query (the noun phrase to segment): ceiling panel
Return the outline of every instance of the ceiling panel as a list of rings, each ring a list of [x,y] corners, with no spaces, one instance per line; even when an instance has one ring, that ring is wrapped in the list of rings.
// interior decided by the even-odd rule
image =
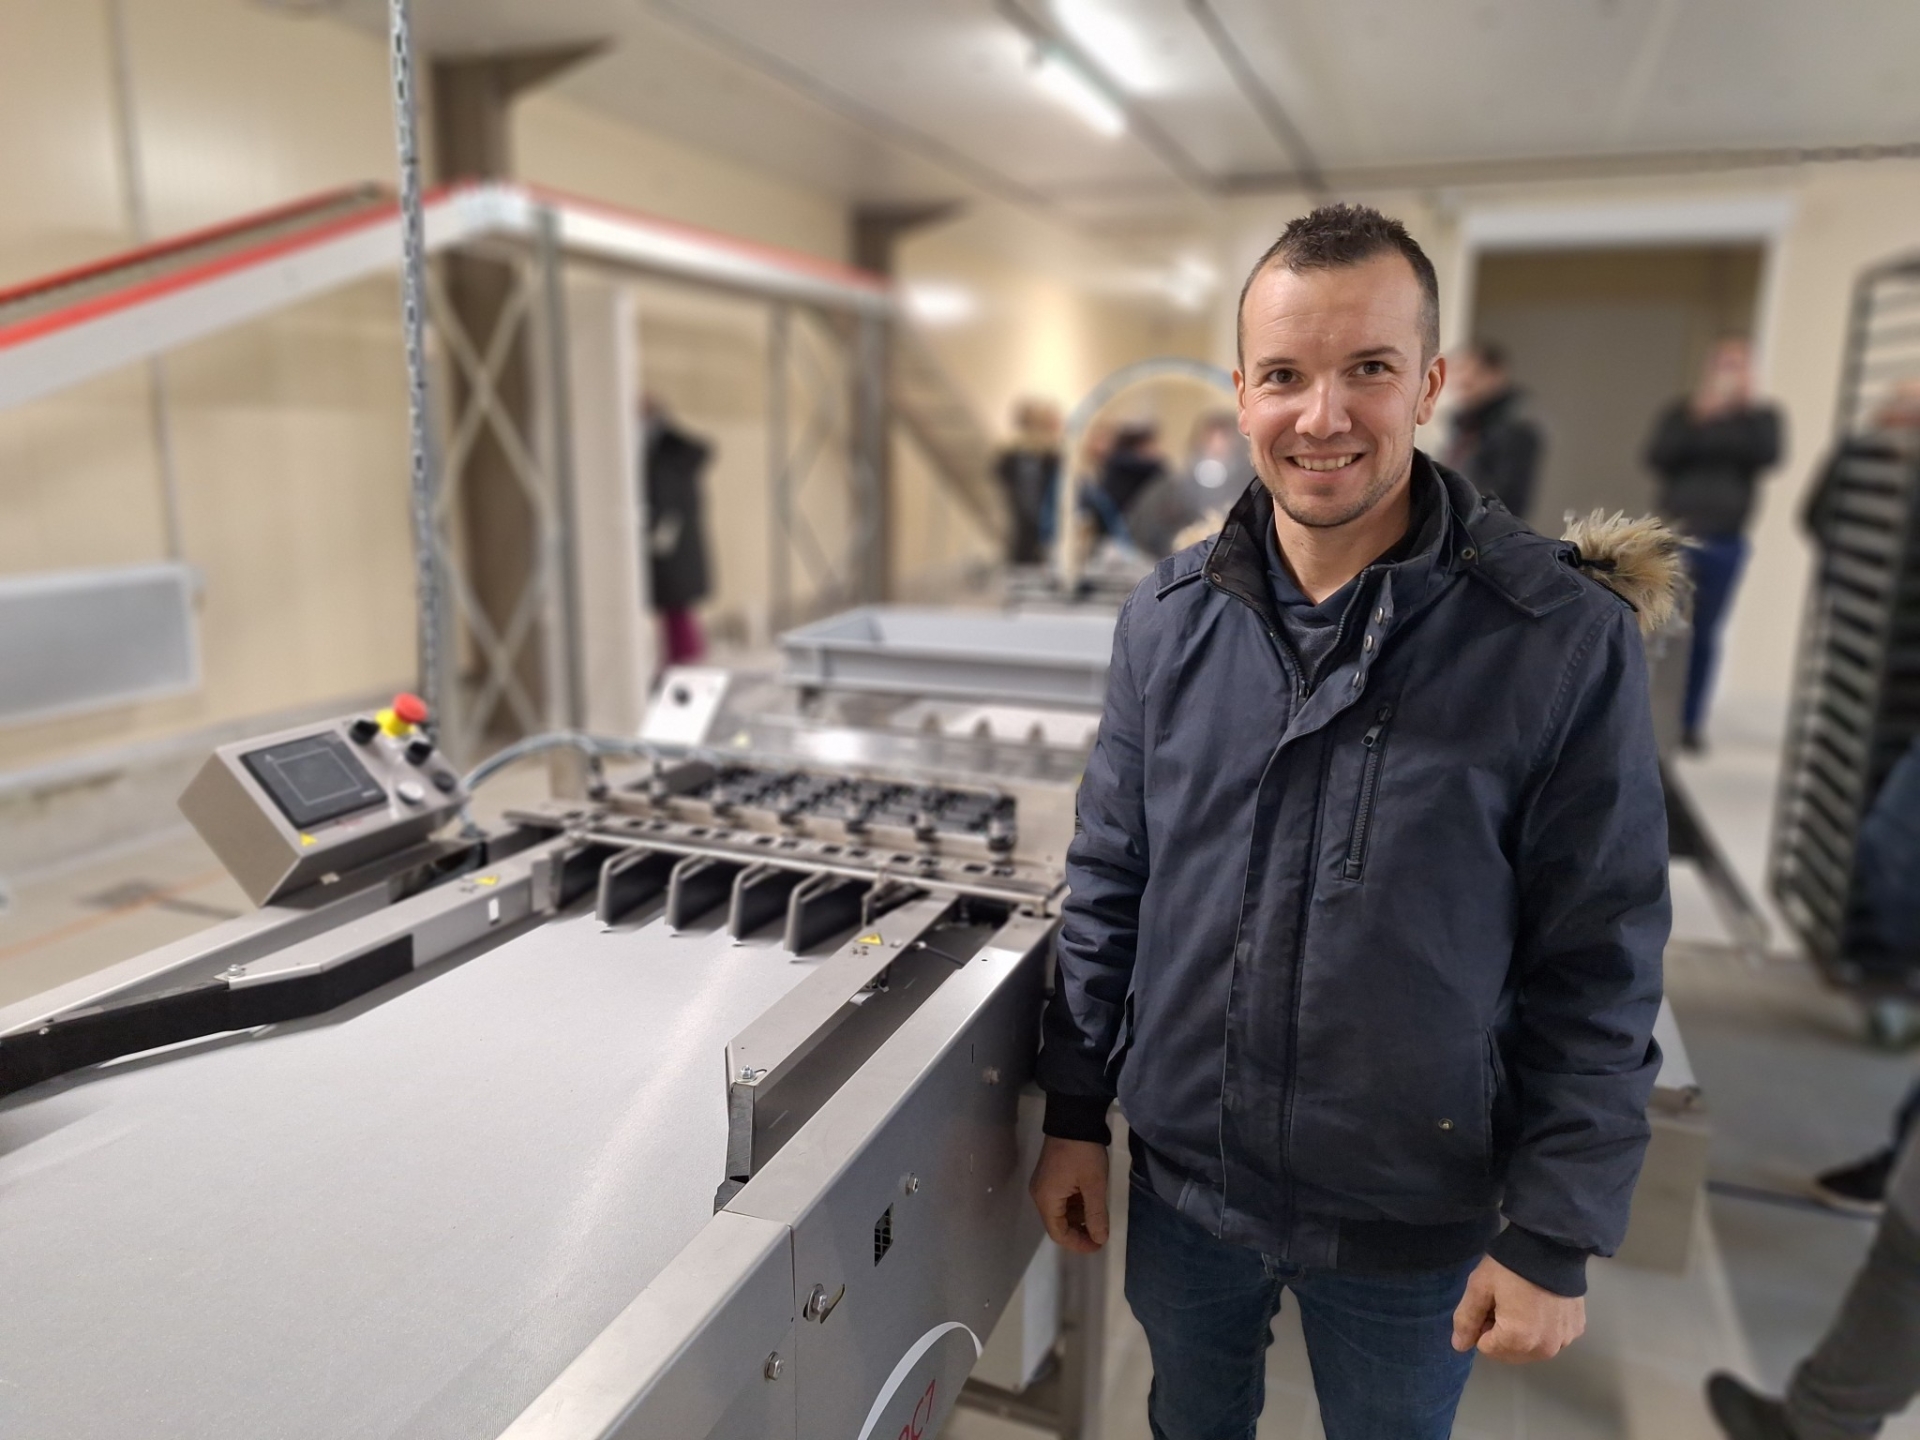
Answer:
[[[1920,140],[1920,88],[1914,69],[1920,54],[1920,4],[1857,0],[1754,4],[1747,0],[1697,0],[1676,7],[1671,44],[1666,47],[1628,132],[1636,148],[1767,145],[1819,146]]]
[[[1907,0],[1850,0],[1843,5],[1774,0],[1483,0],[1468,4],[1423,3],[1419,0],[1213,0],[1329,168],[1615,153],[1625,150],[1898,143],[1920,139],[1920,89],[1902,69],[1920,49],[1920,7]]]
[[[1276,175],[1293,162],[1192,12],[1209,5],[1261,87],[1293,120],[1325,170],[1649,151],[1920,142],[1920,90],[1907,71],[1920,46],[1920,4],[1912,0],[1233,0],[1020,0],[1029,14],[1064,33],[1107,72],[1117,89],[1208,177]],[[989,193],[1039,209],[1155,219],[1205,206],[1193,179],[1138,136],[1103,137],[1038,91],[1031,74],[1033,43],[988,0],[414,0],[424,44],[442,53],[607,36],[611,52],[557,82],[565,93],[616,116],[857,202]],[[339,14],[372,31],[384,27],[384,0],[340,0]]]

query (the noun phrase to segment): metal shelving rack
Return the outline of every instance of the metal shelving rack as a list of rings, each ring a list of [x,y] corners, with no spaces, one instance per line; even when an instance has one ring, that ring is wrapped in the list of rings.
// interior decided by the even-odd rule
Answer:
[[[1896,953],[1885,944],[1862,902],[1856,851],[1860,826],[1889,772],[1920,732],[1920,456],[1911,440],[1874,432],[1872,419],[1893,384],[1920,375],[1920,254],[1873,267],[1856,284],[1837,418],[1836,459],[1825,483],[1822,555],[1812,583],[1796,666],[1793,703],[1772,834],[1769,883],[1786,919],[1826,977],[1866,1001],[1872,1031],[1885,1040],[1904,1038],[1920,1008],[1920,953]]]

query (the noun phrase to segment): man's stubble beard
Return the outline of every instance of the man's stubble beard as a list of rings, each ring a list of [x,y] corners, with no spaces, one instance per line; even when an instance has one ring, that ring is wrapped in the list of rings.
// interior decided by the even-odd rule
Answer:
[[[1262,467],[1256,467],[1258,476],[1277,506],[1295,523],[1307,528],[1332,529],[1351,523],[1367,514],[1395,489],[1411,470],[1411,446],[1407,465],[1399,475],[1377,475],[1349,508],[1330,516],[1315,516],[1303,513],[1291,503],[1285,487]],[[1279,459],[1276,466],[1283,466],[1288,462]]]

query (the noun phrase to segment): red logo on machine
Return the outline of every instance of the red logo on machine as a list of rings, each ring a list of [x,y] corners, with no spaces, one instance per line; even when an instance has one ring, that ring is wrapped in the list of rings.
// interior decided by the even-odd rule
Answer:
[[[930,1425],[935,1409],[934,1404],[938,1377],[931,1381],[917,1404],[911,1417],[899,1433],[898,1440],[923,1440]]]

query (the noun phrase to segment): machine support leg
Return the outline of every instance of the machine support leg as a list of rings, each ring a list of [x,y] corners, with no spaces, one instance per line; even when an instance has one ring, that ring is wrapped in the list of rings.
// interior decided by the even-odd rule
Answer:
[[[970,1378],[959,1397],[963,1406],[1038,1429],[1066,1440],[1099,1440],[1102,1424],[1108,1255],[1105,1251],[1091,1255],[1063,1254],[1059,1331],[1052,1368],[1019,1393]]]

